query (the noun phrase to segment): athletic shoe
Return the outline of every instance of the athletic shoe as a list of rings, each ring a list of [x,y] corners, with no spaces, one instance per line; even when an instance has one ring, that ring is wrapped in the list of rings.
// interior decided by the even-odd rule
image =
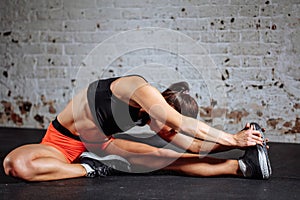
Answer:
[[[268,155],[266,144],[266,142],[264,141],[262,147],[261,145],[257,145],[250,147],[247,148],[243,157],[242,157],[238,160],[240,168],[244,176],[248,178],[264,179],[268,179],[271,175],[272,171]],[[251,123],[250,125],[254,127],[254,130],[259,130],[262,136],[262,139],[265,140],[264,135],[262,130],[260,126],[256,123]]]
[[[127,160],[120,156],[116,155],[109,155],[104,157],[100,157],[97,155],[91,152],[84,152],[80,155],[79,160],[81,164],[86,164],[90,166],[92,170],[88,170],[86,175],[87,177],[91,177],[102,176],[102,177],[106,176],[119,174],[121,172],[130,172],[130,164]]]

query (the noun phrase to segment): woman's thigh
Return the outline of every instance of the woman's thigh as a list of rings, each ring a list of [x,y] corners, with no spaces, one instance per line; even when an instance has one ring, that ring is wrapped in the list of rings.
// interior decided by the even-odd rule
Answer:
[[[158,148],[147,144],[121,139],[114,139],[107,147],[104,151],[108,154],[114,154],[119,155],[125,157],[130,157],[135,156],[133,157],[142,156],[151,156],[163,158],[177,158],[183,155],[182,154],[173,150],[162,148]]]
[[[57,159],[63,162],[68,162],[63,154],[63,153],[54,147],[48,145],[40,144],[27,144],[29,145],[24,145],[17,148],[11,151],[6,157],[4,161],[5,162],[14,162],[14,160],[23,161],[28,161],[33,160],[39,158],[48,157]]]
[[[147,144],[131,141],[119,139],[114,139],[107,147],[105,150],[107,154],[115,154],[123,157],[127,159],[132,165],[137,166],[142,166],[147,168],[137,168],[140,170],[147,170],[151,169],[155,170],[162,169],[168,166],[178,159],[185,158],[198,158],[198,155],[196,154],[180,153],[173,150],[163,148],[159,148],[151,146]]]

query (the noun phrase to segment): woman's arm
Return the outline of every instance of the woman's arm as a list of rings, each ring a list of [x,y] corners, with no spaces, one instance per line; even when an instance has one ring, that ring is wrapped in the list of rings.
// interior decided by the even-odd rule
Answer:
[[[118,79],[119,81],[114,86],[114,91],[118,94],[121,99],[128,100],[132,101],[139,105],[153,118],[161,122],[179,132],[183,132],[190,136],[212,142],[227,146],[241,147],[252,146],[256,144],[262,144],[262,140],[258,131],[254,131],[253,127],[247,130],[244,130],[234,135],[225,132],[214,128],[196,119],[187,117],[182,115],[170,106],[165,100],[161,94],[157,89],[153,87],[140,77],[129,77]]]
[[[185,135],[174,131],[169,131],[171,132],[159,132],[158,135],[163,139],[168,142],[169,142],[178,147],[192,153],[212,153],[230,150],[234,148],[235,147],[231,147],[222,145],[215,143],[202,140]]]

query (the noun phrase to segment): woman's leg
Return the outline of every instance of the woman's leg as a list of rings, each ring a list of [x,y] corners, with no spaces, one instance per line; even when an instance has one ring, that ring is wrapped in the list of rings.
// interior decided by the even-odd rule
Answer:
[[[240,170],[239,165],[237,160],[230,160],[214,158],[210,157],[198,158],[187,158],[181,157],[168,166],[163,169],[168,170],[170,170],[179,172],[187,175],[196,176],[220,176],[224,175],[243,176],[241,171]]]
[[[32,144],[28,145],[25,145],[17,148],[8,154],[4,160],[3,164],[4,168],[6,174],[29,181],[42,181],[63,179],[70,178],[80,177],[85,175],[86,173],[85,169],[79,164],[69,164],[63,154],[58,150],[54,147],[42,144]]]
[[[151,169],[151,168],[155,170],[160,169],[171,170],[183,173],[187,175],[200,176],[207,176],[230,175],[236,175],[240,176],[242,175],[239,169],[238,160],[229,160],[213,158],[208,157],[200,158],[198,154],[180,153],[172,150],[154,147],[146,144],[135,142],[119,139],[115,139],[109,144],[105,150],[109,154],[114,154],[119,155],[126,158],[131,164],[135,165],[144,166]]]

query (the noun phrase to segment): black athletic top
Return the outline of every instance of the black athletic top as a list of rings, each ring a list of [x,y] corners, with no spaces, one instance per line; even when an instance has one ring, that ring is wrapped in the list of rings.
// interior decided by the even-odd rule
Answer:
[[[145,116],[140,116],[140,108],[133,107],[122,101],[115,96],[113,94],[110,88],[111,83],[121,77],[113,78],[98,80],[90,84],[88,88],[87,95],[89,106],[95,122],[100,130],[102,130],[105,135],[110,136],[114,134],[126,131],[135,126],[144,126],[149,119],[149,115]]]

